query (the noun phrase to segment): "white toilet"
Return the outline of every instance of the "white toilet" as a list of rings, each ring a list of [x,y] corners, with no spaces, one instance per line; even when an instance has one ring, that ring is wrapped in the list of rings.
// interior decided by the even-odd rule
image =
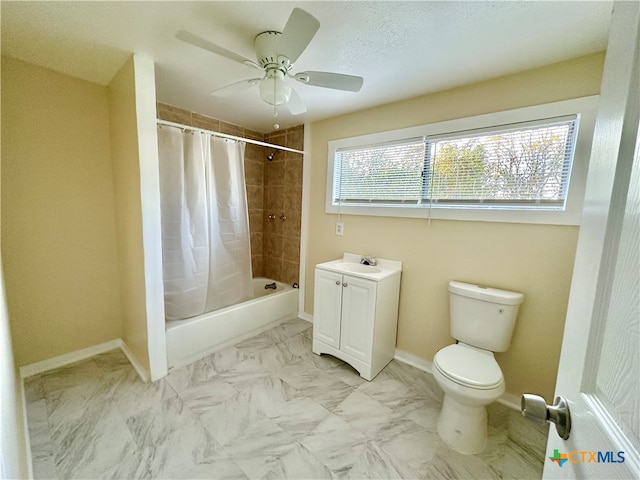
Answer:
[[[439,435],[452,448],[464,454],[474,454],[484,449],[487,438],[487,416],[485,406],[499,398],[504,392],[504,381],[501,369],[494,358],[493,352],[502,352],[508,349],[511,339],[519,307],[524,298],[524,294],[453,281],[452,280],[449,284],[450,300],[450,322],[451,334],[458,342],[437,352],[433,361],[433,376],[445,393],[437,425]]]

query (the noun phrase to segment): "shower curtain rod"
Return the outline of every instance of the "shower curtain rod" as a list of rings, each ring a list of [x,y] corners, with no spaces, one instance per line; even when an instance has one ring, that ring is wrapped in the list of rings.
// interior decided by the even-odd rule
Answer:
[[[282,146],[236,136],[213,131],[190,126],[168,121],[165,120],[157,119],[157,124],[180,128],[184,130],[188,130],[197,132],[210,134],[214,136],[231,139],[239,141],[258,145],[291,152],[295,153],[304,154],[304,151]]]

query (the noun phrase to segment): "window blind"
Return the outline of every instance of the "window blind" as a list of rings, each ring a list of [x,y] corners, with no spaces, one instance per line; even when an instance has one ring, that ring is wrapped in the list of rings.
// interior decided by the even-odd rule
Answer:
[[[481,208],[509,207],[514,208],[563,208],[567,195],[574,149],[577,116],[554,118],[428,137],[420,137],[385,143],[336,150],[334,161],[333,205],[358,205],[419,206],[423,205],[458,206]]]
[[[373,203],[394,204],[417,203],[422,195],[423,181],[422,172],[425,167],[426,144],[424,136],[399,141],[338,150],[335,155],[334,178],[334,203],[369,204]]]

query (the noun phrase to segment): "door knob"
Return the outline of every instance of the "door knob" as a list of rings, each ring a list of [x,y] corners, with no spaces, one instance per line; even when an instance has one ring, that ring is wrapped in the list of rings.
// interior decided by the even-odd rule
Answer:
[[[553,406],[547,405],[545,400],[541,396],[530,394],[523,394],[521,400],[521,410],[524,417],[541,422],[550,422],[554,423],[558,434],[563,440],[567,440],[570,436],[571,424],[569,405],[565,398],[561,396],[556,397]]]

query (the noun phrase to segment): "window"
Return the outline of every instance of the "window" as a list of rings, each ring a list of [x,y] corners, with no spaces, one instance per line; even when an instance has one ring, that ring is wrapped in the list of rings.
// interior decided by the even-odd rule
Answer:
[[[596,101],[591,97],[556,104],[512,111],[330,142],[329,163],[331,185],[328,185],[327,211],[334,213],[445,218],[456,219],[578,224],[580,209],[575,207],[581,200]],[[582,127],[581,149],[576,149],[578,133]],[[554,116],[541,117],[546,112]],[[569,197],[575,189],[576,195]]]

